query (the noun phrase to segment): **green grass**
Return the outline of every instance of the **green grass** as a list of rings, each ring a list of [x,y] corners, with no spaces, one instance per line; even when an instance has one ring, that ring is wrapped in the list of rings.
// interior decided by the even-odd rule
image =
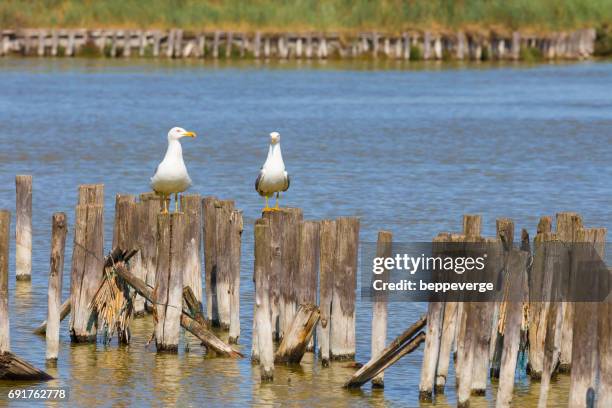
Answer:
[[[267,30],[271,31],[292,30],[313,30],[350,32],[361,30],[399,31],[408,28],[438,27],[443,28],[497,28],[515,29],[520,28],[538,31],[545,31],[593,26],[598,27],[612,20],[612,0],[380,0],[244,0],[167,0],[0,0],[0,27],[104,27],[157,28],[180,27],[187,29],[198,29]]]

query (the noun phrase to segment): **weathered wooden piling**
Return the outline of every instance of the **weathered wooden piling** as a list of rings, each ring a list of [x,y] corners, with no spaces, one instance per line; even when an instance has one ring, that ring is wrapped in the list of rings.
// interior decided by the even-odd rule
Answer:
[[[504,348],[502,353],[498,392],[496,407],[509,407],[511,402],[514,385],[516,367],[520,342],[520,334],[523,311],[523,302],[521,299],[524,294],[524,285],[529,254],[523,251],[514,250],[509,254],[508,267],[508,272],[510,276],[508,292],[510,300],[507,304],[506,316],[504,334]]]
[[[598,402],[599,406],[605,407],[612,406],[612,304],[608,298],[604,301],[599,303],[598,308],[598,331],[597,335],[599,355],[599,381],[597,391]],[[610,282],[607,282],[605,289],[610,290]]]
[[[95,185],[79,185],[79,203],[76,208],[74,244],[72,258],[71,281],[71,300],[72,310],[70,324],[70,334],[73,342],[95,342],[97,331],[97,316],[90,310],[89,305],[100,284],[102,276],[104,259],[104,242],[103,201],[104,185],[99,184]]]
[[[386,347],[387,327],[387,291],[375,291],[373,297],[371,353],[372,359],[377,358]],[[389,231],[379,231],[377,239],[377,244],[376,257],[388,258],[392,256],[392,233]],[[384,374],[381,373],[372,379],[372,387],[384,388]],[[384,282],[388,281],[389,271],[385,269],[379,278]]]
[[[239,313],[240,240],[242,229],[242,214],[234,208],[234,202],[230,200],[218,200],[213,197],[206,197],[204,201],[204,231],[207,316],[214,325],[231,330],[233,321],[232,338],[239,336],[239,319],[232,313]]]
[[[432,301],[428,302],[427,323],[425,342],[419,387],[419,401],[432,401],[435,383],[440,347],[441,336],[443,327],[444,311],[444,302]],[[443,250],[444,244],[448,239],[447,234],[441,234],[433,239],[433,253],[439,256]]]
[[[337,360],[350,359],[354,358],[355,352],[355,308],[358,253],[359,239],[359,219],[355,217],[340,217],[337,221],[337,235],[336,254],[337,260],[334,277],[332,300],[330,344],[330,357]]]
[[[324,367],[329,366],[330,356],[330,340],[331,318],[331,311],[334,279],[337,239],[337,223],[333,220],[322,220],[320,223],[320,241],[319,296],[320,313],[321,313],[317,336],[318,340],[321,360]]]
[[[157,261],[157,216],[160,212],[161,208],[161,198],[154,193],[144,193],[139,196],[140,199],[137,205],[139,255],[141,268],[140,275],[136,276],[145,281],[149,286],[154,287]],[[151,305],[145,302],[145,308],[152,309]],[[137,269],[132,272],[138,273]]]
[[[316,304],[317,300],[317,288],[319,265],[319,223],[316,221],[303,221],[299,223],[298,264],[295,291],[296,301],[298,305],[309,304]],[[314,343],[312,337],[305,351],[312,351],[314,347]]]
[[[577,298],[582,300],[574,303],[572,352],[569,400],[568,407],[573,408],[583,407],[587,405],[587,393],[589,389],[595,390],[597,386],[598,354],[598,304],[595,300],[599,291],[599,286],[604,279],[596,269],[584,270],[587,268],[577,265],[590,263],[594,265],[604,259],[604,250],[607,230],[603,228],[581,228],[576,231],[574,245],[573,262],[570,280],[570,291]],[[588,297],[593,297],[593,302],[586,301]]]
[[[563,317],[562,326],[559,372],[571,372],[572,350],[573,326],[574,307],[573,302],[562,302]],[[571,257],[571,253],[572,243],[576,242],[578,231],[583,227],[581,218],[578,214],[570,212],[557,213],[557,226],[556,230],[557,238],[562,242],[568,244],[569,251],[567,256]],[[563,293],[567,294],[569,290],[569,281],[572,271],[572,266],[571,262],[563,262],[564,270],[560,271],[562,275],[568,277],[568,279],[564,279],[565,284],[561,289]]]
[[[51,244],[50,267],[48,286],[48,306],[46,336],[46,361],[53,362],[57,360],[59,351],[60,314],[61,302],[62,284],[64,265],[65,244],[67,231],[66,215],[63,213],[55,213],[52,218],[52,233]]]
[[[8,297],[9,299],[8,288],[9,262],[10,223],[11,216],[9,211],[5,210],[0,210],[0,354],[10,351],[10,339],[9,318]]]
[[[31,281],[32,257],[32,175],[16,175],[16,225],[15,229],[16,233],[16,256],[15,260],[16,272],[16,279],[22,281]]]
[[[139,213],[135,195],[125,194],[116,194],[115,213],[112,248],[119,248],[125,251],[139,248]],[[146,277],[142,263],[142,257],[138,254],[130,259],[130,268],[137,277],[143,279]],[[145,308],[145,300],[138,294],[134,300],[133,310],[135,315],[140,315],[144,314]]]
[[[202,247],[202,200],[199,194],[181,195],[181,210],[185,213],[186,219],[186,263],[183,280],[183,284],[190,287],[198,302],[202,301],[201,257]]]
[[[182,213],[158,214],[158,256],[154,294],[156,311],[155,339],[158,352],[164,351],[177,352],[179,343],[180,321],[182,310],[183,276],[183,270],[185,263],[185,215]]]
[[[271,236],[269,221],[265,219],[260,219],[256,222],[254,231],[255,247],[254,273],[255,289],[255,301],[252,360],[260,363],[261,381],[271,381],[273,378],[274,366],[274,359],[273,340],[270,303],[271,248],[270,244]]]
[[[294,316],[294,319],[289,328],[286,332],[276,352],[274,361],[277,363],[294,364],[299,364],[304,354],[311,339],[320,316],[320,312],[316,305],[312,304],[304,304],[299,306]]]
[[[457,345],[456,372],[458,406],[462,407],[469,406],[469,399],[471,394],[474,362],[474,354],[476,337],[479,332],[480,328],[478,327],[479,317],[477,312],[478,308],[475,302],[462,302],[460,306],[458,317]],[[463,220],[463,233],[465,237],[465,242],[470,243],[480,241],[481,221],[480,215],[464,215]]]

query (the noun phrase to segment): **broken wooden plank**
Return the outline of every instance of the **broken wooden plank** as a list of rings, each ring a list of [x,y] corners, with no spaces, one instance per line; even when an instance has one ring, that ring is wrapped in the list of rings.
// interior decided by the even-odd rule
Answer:
[[[280,344],[275,356],[275,363],[299,364],[306,350],[308,344],[314,332],[314,329],[319,319],[320,315],[318,307],[313,304],[304,304],[299,306],[293,321]]]
[[[70,313],[71,309],[71,300],[69,296],[62,304],[60,308],[60,322]],[[45,335],[46,333],[47,324],[47,320],[44,320],[39,326],[34,329],[33,333],[39,335]]]
[[[8,351],[0,352],[0,380],[21,381],[47,381],[54,378],[48,374],[36,368],[26,361]]]
[[[425,335],[422,331],[418,336],[413,336],[427,324],[426,315],[423,315],[420,319],[398,336],[380,353],[378,357],[372,359],[354,374],[343,386],[347,388],[355,388],[360,387],[369,381],[404,355],[414,350],[425,339]]]

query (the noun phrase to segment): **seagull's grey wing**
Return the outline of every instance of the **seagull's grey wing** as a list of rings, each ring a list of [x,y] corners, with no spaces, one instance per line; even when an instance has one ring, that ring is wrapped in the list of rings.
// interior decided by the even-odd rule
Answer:
[[[283,190],[282,190],[283,192],[288,190],[290,186],[290,178],[289,174],[285,171],[285,186]]]
[[[152,176],[152,178],[156,175],[159,168],[159,163],[156,167]]]
[[[263,167],[260,171],[260,172],[255,181],[255,188],[257,192],[261,195],[263,195],[263,194],[260,188],[261,187],[261,183],[263,179],[264,174],[263,169]]]

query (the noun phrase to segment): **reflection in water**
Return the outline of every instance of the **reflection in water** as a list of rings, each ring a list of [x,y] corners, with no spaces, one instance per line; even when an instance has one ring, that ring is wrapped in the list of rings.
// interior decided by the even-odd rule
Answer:
[[[510,217],[533,234],[539,216],[565,210],[581,212],[587,224],[610,227],[609,208],[612,107],[612,95],[602,83],[612,83],[612,63],[593,63],[528,66],[520,64],[456,64],[376,62],[282,63],[142,60],[20,59],[0,58],[0,144],[11,149],[0,149],[0,208],[15,209],[14,174],[33,174],[33,282],[14,282],[14,256],[10,256],[10,298],[12,350],[38,367],[45,367],[45,338],[31,334],[32,328],[46,318],[51,213],[65,210],[69,225],[62,300],[68,297],[75,203],[78,183],[105,182],[105,249],[110,249],[115,194],[148,191],[148,180],[165,149],[167,129],[178,124],[204,136],[184,146],[184,157],[194,183],[191,192],[231,199],[244,211],[245,226],[241,257],[241,351],[248,355],[251,341],[253,298],[253,223],[262,205],[251,184],[264,158],[269,132],[275,130],[283,135],[283,156],[293,180],[285,205],[304,208],[305,219],[321,219],[353,214],[361,217],[360,239],[373,242],[379,229],[390,229],[399,243],[428,240],[441,231],[458,231],[462,213],[482,213],[484,234],[495,234],[495,217]],[[317,406],[417,406],[422,349],[405,357],[385,373],[385,389],[348,391],[340,387],[355,370],[340,362],[323,369],[310,352],[299,367],[277,367],[273,384],[260,384],[258,366],[251,366],[250,359],[232,360],[207,357],[196,339],[187,334],[177,355],[156,355],[154,345],[146,346],[154,327],[150,316],[132,321],[132,345],[70,345],[67,319],[62,323],[58,367],[49,370],[58,378],[47,385],[71,387],[72,406],[95,406],[101,402],[114,406],[154,405],[231,406],[278,404]],[[389,340],[400,333],[427,310],[423,303],[393,303],[389,305]],[[370,355],[371,303],[357,299],[357,360],[364,363]],[[515,388],[516,406],[534,406],[540,387],[521,376]],[[567,405],[569,376],[561,376],[552,382],[549,406]],[[456,405],[454,372],[451,368],[446,394],[438,398],[436,406]],[[484,398],[474,398],[473,406],[492,406],[495,398],[495,383]],[[16,385],[0,382],[0,396]]]

